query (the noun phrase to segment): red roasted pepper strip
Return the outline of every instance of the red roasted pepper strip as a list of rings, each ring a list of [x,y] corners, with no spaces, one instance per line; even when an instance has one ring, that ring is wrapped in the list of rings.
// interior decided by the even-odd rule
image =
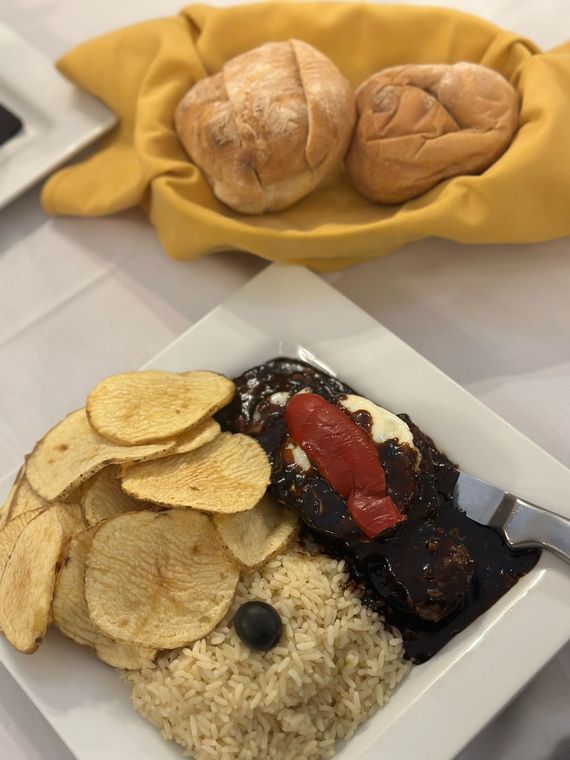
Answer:
[[[406,519],[399,511],[390,496],[386,494],[385,474],[374,445],[366,432],[335,406],[316,394],[310,393],[300,393],[290,398],[285,411],[285,420],[291,437],[305,452],[322,476],[339,495],[347,500],[349,511],[355,523],[368,537],[372,537]]]

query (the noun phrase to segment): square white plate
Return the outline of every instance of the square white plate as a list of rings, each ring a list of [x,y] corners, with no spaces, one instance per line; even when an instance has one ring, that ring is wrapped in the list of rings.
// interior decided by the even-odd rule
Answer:
[[[55,68],[52,62],[7,27],[0,23],[0,102],[23,121],[25,127],[17,135],[0,146],[0,209],[113,126],[116,122],[116,116],[97,100],[68,82]]]
[[[203,367],[232,375],[278,355],[296,355],[333,372],[364,394],[397,412],[406,411],[463,468],[570,517],[570,471],[506,423],[378,323],[313,274],[303,269],[271,266],[160,353],[148,366],[177,371]],[[570,573],[560,560],[544,555],[535,569],[429,662],[415,667],[386,707],[370,720],[336,756],[345,760],[417,760],[444,760],[454,756],[570,638]],[[20,655],[0,638],[0,659],[79,760],[165,760],[182,757],[177,747],[168,744],[130,708],[127,688],[112,669],[98,662],[91,653],[52,632],[34,656]],[[0,498],[8,491],[9,479],[0,484]]]

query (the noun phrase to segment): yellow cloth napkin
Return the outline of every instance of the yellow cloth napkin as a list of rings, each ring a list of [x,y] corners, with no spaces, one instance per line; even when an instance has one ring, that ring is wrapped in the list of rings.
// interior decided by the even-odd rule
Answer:
[[[93,216],[113,213],[142,203],[166,251],[175,258],[189,259],[220,249],[242,249],[271,260],[307,265],[326,272],[390,252],[409,242],[432,235],[468,243],[526,243],[570,235],[570,44],[544,54],[532,43],[476,17],[440,8],[343,3],[294,3],[280,2],[222,8],[195,5],[186,7],[179,16],[141,23],[87,42],[64,56],[57,65],[67,77],[102,100],[120,117],[120,123],[92,156],[53,175],[43,187],[42,202],[47,213]],[[356,87],[374,71],[398,64],[474,61],[500,71],[518,90],[522,99],[521,126],[509,150],[481,176],[462,176],[447,180],[419,198],[395,207],[378,206],[358,195],[342,172],[334,181],[283,212],[251,217],[232,211],[216,200],[198,169],[187,159],[173,128],[174,107],[195,81],[220,70],[226,60],[263,42],[300,37],[328,55]]]

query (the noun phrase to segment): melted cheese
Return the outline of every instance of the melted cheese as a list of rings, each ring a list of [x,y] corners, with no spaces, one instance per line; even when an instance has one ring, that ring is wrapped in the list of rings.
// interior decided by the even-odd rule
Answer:
[[[412,447],[414,447],[412,432],[406,423],[394,414],[363,397],[355,395],[346,395],[339,400],[340,404],[351,413],[362,411],[367,412],[370,416],[372,421],[371,436],[376,444],[392,439],[397,439],[400,444],[407,444]]]

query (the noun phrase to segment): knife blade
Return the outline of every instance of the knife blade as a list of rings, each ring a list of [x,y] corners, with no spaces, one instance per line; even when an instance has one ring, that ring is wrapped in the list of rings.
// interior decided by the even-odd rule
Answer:
[[[454,504],[476,522],[494,527],[502,533],[511,548],[540,548],[548,550],[570,563],[570,520],[518,497],[469,474],[461,471],[454,490]]]

